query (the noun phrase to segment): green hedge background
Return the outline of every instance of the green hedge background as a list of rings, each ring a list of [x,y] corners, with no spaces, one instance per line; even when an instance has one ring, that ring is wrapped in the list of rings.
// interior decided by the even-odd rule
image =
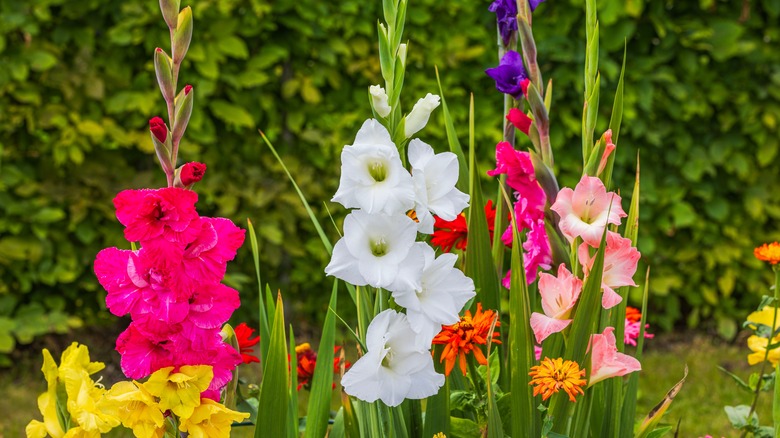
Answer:
[[[629,193],[637,151],[641,152],[642,204],[639,246],[652,275],[651,323],[667,330],[682,326],[711,328],[728,338],[771,283],[770,271],[752,258],[752,247],[780,237],[779,143],[780,103],[780,0],[729,0],[600,0],[602,112],[598,131],[605,129],[626,40],[628,48],[624,121],[617,152],[616,183]],[[116,320],[104,310],[103,294],[92,272],[93,257],[104,246],[126,246],[110,200],[122,189],[164,186],[165,180],[155,161],[146,121],[166,111],[155,82],[152,55],[156,45],[168,49],[168,34],[155,0],[0,0],[0,352],[7,352],[43,333]],[[330,287],[322,271],[328,259],[289,182],[256,133],[261,128],[279,149],[324,223],[328,223],[324,206],[337,188],[340,151],[370,114],[366,87],[381,81],[375,36],[380,1],[194,0],[194,39],[179,80],[195,86],[195,107],[180,157],[208,163],[207,177],[197,186],[201,214],[226,216],[245,226],[247,217],[255,222],[260,237],[264,280],[281,289],[299,319],[320,316]],[[464,134],[468,94],[475,93],[478,153],[484,170],[489,169],[500,131],[502,99],[482,70],[496,64],[495,23],[486,0],[410,0],[406,37],[410,49],[403,104],[407,109],[427,92],[436,92],[434,65],[440,69],[446,98]],[[534,29],[544,76],[553,79],[552,141],[562,185],[573,185],[581,171],[580,142],[584,40],[583,0],[549,0],[534,13]],[[250,317],[256,289],[249,250],[243,248],[229,270],[229,282],[242,290],[246,318]],[[437,113],[421,136],[440,150],[446,146],[441,115]],[[331,206],[335,216],[344,215],[343,209]]]

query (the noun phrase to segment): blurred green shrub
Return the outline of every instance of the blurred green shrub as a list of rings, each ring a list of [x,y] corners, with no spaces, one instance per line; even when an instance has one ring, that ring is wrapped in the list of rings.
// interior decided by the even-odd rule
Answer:
[[[617,153],[616,184],[630,188],[637,150],[641,150],[643,195],[639,246],[652,270],[652,321],[669,330],[675,323],[711,326],[728,337],[769,281],[751,255],[752,246],[780,236],[780,191],[776,190],[780,112],[779,2],[758,0],[743,5],[735,1],[610,0],[601,2],[603,102],[611,102],[625,41],[629,42],[624,121]],[[155,164],[147,119],[164,113],[164,103],[156,87],[151,55],[157,45],[167,48],[168,35],[155,0],[43,0],[0,0],[0,353],[47,331],[62,331],[75,324],[114,320],[104,311],[103,294],[91,271],[93,257],[103,246],[127,246],[113,212],[111,198],[122,189],[161,186],[166,182]],[[375,36],[380,1],[199,0],[193,3],[196,32],[179,80],[196,86],[195,110],[182,145],[181,158],[206,162],[210,170],[198,188],[200,213],[254,221],[260,237],[263,279],[284,291],[298,316],[321,316],[330,286],[322,271],[328,259],[285,175],[259,140],[257,129],[262,129],[276,145],[325,224],[329,223],[324,205],[336,190],[341,146],[351,143],[357,128],[369,114],[367,87],[380,81]],[[445,93],[455,118],[465,122],[468,94],[475,93],[480,161],[487,171],[500,133],[502,99],[482,70],[496,63],[494,17],[486,10],[489,2],[412,0],[407,31],[410,47],[404,106],[408,108],[427,92],[436,92],[433,66],[440,68]],[[545,77],[554,79],[552,141],[564,185],[574,184],[580,171],[581,77],[584,33],[582,0],[550,0],[537,10],[534,27]],[[255,292],[249,251],[240,251],[228,280],[243,291],[245,318],[251,318]],[[441,119],[436,115],[422,137],[439,149],[445,146]]]

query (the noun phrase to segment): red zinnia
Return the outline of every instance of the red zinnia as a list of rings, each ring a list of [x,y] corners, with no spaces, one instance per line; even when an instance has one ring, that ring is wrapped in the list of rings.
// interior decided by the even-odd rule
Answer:
[[[313,351],[309,343],[304,343],[295,347],[297,362],[297,372],[298,384],[297,389],[299,390],[303,387],[310,390],[311,381],[313,377],[317,358],[317,353]],[[341,358],[337,356],[334,359],[334,373],[340,373]],[[341,347],[337,346],[334,349],[334,353],[338,353]],[[345,368],[349,367],[350,363],[345,361]],[[335,388],[335,382],[332,386]]]
[[[434,247],[438,247],[444,252],[451,252],[453,246],[460,250],[465,250],[467,245],[467,240],[468,230],[465,216],[462,212],[454,221],[446,221],[435,215],[434,233],[431,239],[431,243]],[[490,236],[491,243],[493,238],[496,209],[489,199],[484,209]]]
[[[255,330],[251,328],[245,323],[240,323],[234,330],[239,347],[240,352],[242,357],[243,363],[248,364],[254,362],[260,363],[260,361],[256,356],[252,355],[253,351],[253,346],[260,342],[260,336],[252,338],[251,337]]]

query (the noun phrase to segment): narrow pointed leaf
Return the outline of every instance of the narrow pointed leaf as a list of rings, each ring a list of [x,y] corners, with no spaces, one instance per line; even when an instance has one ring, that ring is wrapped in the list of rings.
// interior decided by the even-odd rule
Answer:
[[[265,306],[263,296],[263,288],[261,280],[259,253],[259,247],[255,231],[251,220],[247,219],[248,233],[250,238],[251,248],[257,280],[258,288],[259,312],[258,310],[259,326],[259,334],[261,340],[266,340],[270,339],[270,330]],[[267,355],[269,343],[261,341],[259,352],[260,356],[259,359],[264,365]]]
[[[449,111],[443,91],[439,75],[438,68],[435,69],[441,102],[442,112],[444,119],[447,139],[451,152],[455,153],[458,159],[459,169],[459,178],[456,186],[461,192],[469,192],[469,171],[466,159],[455,130],[454,123]],[[475,205],[473,197],[470,202],[472,206]]]
[[[450,407],[449,403],[450,397],[450,378],[447,377],[444,385],[437,394],[428,398],[426,404],[423,433],[423,437],[431,437],[438,433],[443,433],[448,437],[450,433]],[[435,345],[433,353],[435,370],[440,373],[444,373],[444,364],[439,359],[443,350],[444,345]]]
[[[486,220],[483,209],[484,203],[475,156],[475,148],[473,140],[473,96],[470,109],[469,185],[469,192],[471,197],[470,206],[468,210],[468,222],[469,238],[466,250],[466,275],[474,280],[477,293],[476,301],[480,301],[485,309],[493,309],[500,312],[500,303],[498,273],[493,263],[490,238]]]
[[[312,380],[307,412],[307,425],[304,438],[323,438],[326,433],[330,410],[330,403],[332,391],[336,316],[330,310],[326,315],[320,340],[314,374]],[[338,281],[334,281],[332,292],[329,304],[329,309],[336,309],[337,301]]]
[[[491,368],[488,364],[486,368],[486,382],[488,407],[487,412],[488,419],[487,420],[488,429],[487,438],[504,438],[504,431],[501,416],[496,401],[493,383],[491,376]],[[488,332],[486,339],[491,340],[500,314],[496,313],[494,319]],[[487,357],[490,357],[492,342],[487,342]]]
[[[651,410],[640,426],[635,436],[637,438],[646,438],[650,436],[673,401],[676,395],[679,393],[683,386],[688,374],[688,368],[686,364],[683,378],[669,390],[662,401]]]
[[[296,344],[292,326],[291,324],[289,327],[289,364],[290,376],[289,395],[290,393],[287,421],[287,438],[296,438],[299,436],[298,429],[298,394],[297,387],[298,383],[297,378],[297,355],[295,349]]]
[[[287,422],[282,419],[287,419],[287,412],[289,404],[289,385],[287,344],[285,335],[284,310],[280,293],[275,308],[275,314],[270,336],[268,356],[264,365],[263,377],[260,389],[258,411],[258,415],[255,432],[255,438],[274,436],[274,437],[287,437]]]

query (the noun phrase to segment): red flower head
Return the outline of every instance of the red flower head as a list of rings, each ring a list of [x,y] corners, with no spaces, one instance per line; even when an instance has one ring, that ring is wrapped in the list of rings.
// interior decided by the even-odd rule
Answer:
[[[509,122],[522,132],[528,135],[530,127],[532,120],[522,111],[516,108],[512,108],[507,115],[506,118]]]
[[[465,250],[467,245],[467,240],[468,230],[465,216],[462,212],[454,221],[446,221],[435,215],[434,232],[430,243],[435,247],[439,247],[444,252],[451,252],[453,246],[460,250]],[[496,211],[490,199],[484,207],[491,243],[493,238],[495,218]]]
[[[189,162],[182,166],[180,173],[180,179],[183,185],[187,187],[197,182],[201,181],[204,175],[207,168],[205,164],[197,162]]]
[[[242,357],[243,363],[248,364],[254,362],[260,363],[258,358],[253,355],[254,351],[253,346],[259,343],[260,337],[258,336],[251,338],[255,330],[251,328],[245,323],[240,323],[234,330],[239,347],[240,352]]]
[[[188,95],[193,88],[193,86],[189,84],[187,84],[184,88],[184,94],[187,95]]]
[[[165,124],[163,120],[159,117],[154,117],[149,120],[149,124],[150,130],[156,139],[162,143],[166,141],[168,133],[168,129]]]
[[[299,345],[295,349],[297,360],[297,372],[298,384],[297,389],[299,390],[303,387],[310,389],[311,383],[314,373],[317,357],[317,353],[313,351],[309,343],[304,343]],[[334,359],[334,373],[340,373],[341,358],[337,356]],[[344,361],[345,368],[349,368],[351,364],[347,361]],[[341,347],[337,346],[334,349],[334,353],[338,353]],[[332,386],[335,388],[335,382]]]

